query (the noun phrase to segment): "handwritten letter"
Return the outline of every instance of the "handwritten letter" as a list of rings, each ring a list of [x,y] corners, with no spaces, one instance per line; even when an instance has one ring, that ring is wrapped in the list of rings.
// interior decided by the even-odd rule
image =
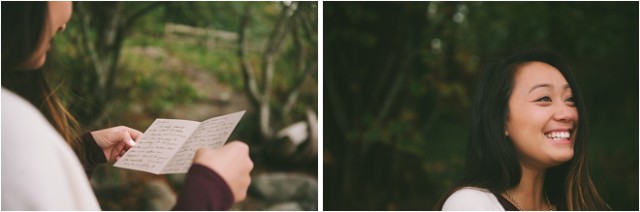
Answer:
[[[197,149],[201,147],[207,147],[214,148],[221,147],[226,141],[244,113],[244,111],[234,113],[209,119],[201,123],[195,121],[171,119],[157,119],[138,140],[136,145],[127,151],[128,152],[113,165],[117,167],[144,171],[157,174],[178,173],[186,173],[191,165],[194,156]]]
[[[245,112],[243,111],[209,119],[201,123],[200,125],[186,142],[173,158],[162,172],[165,173],[186,173],[191,165],[193,159],[198,148],[204,147],[215,148],[222,147]]]

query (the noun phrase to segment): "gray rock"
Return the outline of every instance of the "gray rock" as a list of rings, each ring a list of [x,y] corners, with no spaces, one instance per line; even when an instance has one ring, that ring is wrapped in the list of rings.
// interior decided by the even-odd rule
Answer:
[[[282,203],[294,201],[305,210],[312,210],[317,207],[318,186],[315,178],[301,174],[283,173],[265,173],[267,174],[262,174],[256,177],[252,180],[251,189],[255,194],[269,202],[276,203]]]
[[[153,180],[148,182],[145,187],[145,193],[149,195],[149,202],[147,206],[149,210],[159,210],[163,211],[170,210],[175,204],[177,200],[177,196],[170,187],[166,181],[157,180]]]
[[[184,185],[186,178],[186,174],[169,174],[164,176],[168,177],[167,178],[172,187],[176,189],[177,190],[181,190],[183,185]]]
[[[312,201],[311,200],[307,200],[299,201],[298,204],[304,209],[302,210],[311,211],[318,211],[318,206],[317,199]]]
[[[285,203],[281,203],[275,204],[266,209],[268,211],[299,211],[304,210],[298,203],[294,202],[283,202]]]

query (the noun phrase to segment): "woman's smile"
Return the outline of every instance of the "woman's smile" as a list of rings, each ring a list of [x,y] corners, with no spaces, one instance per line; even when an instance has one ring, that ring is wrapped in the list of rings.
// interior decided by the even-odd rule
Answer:
[[[555,129],[544,132],[544,135],[551,143],[564,145],[568,144],[572,144],[573,140],[572,131],[571,129]]]

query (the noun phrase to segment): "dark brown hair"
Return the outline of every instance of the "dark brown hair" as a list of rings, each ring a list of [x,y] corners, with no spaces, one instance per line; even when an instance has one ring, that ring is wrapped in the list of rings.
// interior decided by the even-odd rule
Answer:
[[[12,91],[24,98],[41,111],[41,112],[63,137],[81,159],[84,158],[81,150],[82,146],[78,139],[81,131],[80,125],[64,106],[56,94],[57,89],[52,89],[49,85],[48,81],[55,72],[45,70],[46,68],[38,68],[35,70],[24,70],[24,68],[20,68],[34,53],[41,43],[43,39],[47,39],[45,34],[48,30],[49,25],[48,22],[48,2],[2,2],[2,87]]]
[[[559,55],[550,51],[540,50],[519,53],[492,64],[484,73],[475,92],[471,114],[471,121],[470,132],[467,147],[467,155],[463,178],[458,185],[444,196],[436,207],[441,209],[446,199],[455,191],[465,186],[484,188],[494,193],[500,193],[517,186],[521,178],[521,168],[512,142],[504,135],[505,127],[509,111],[508,104],[514,82],[514,74],[520,66],[528,62],[537,61],[548,64],[558,69],[567,81],[572,91],[574,101],[580,118],[577,124],[573,158],[564,164],[550,168],[546,172],[544,188],[551,202],[556,205],[559,210],[610,210],[608,206],[598,193],[589,175],[587,160],[587,117],[583,97],[569,66]]]

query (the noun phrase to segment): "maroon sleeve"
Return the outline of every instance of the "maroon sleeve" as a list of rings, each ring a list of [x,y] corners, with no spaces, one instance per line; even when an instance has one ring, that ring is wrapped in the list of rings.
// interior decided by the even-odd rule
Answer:
[[[229,210],[234,201],[234,198],[230,189],[222,177],[212,170],[200,164],[193,164],[187,174],[185,184],[178,198],[173,210],[185,211],[204,210]]]
[[[84,151],[85,155],[85,160],[82,160],[82,164],[86,174],[90,180],[93,172],[98,165],[107,162],[107,160],[101,148],[97,144],[90,132],[85,132],[81,137],[83,144]]]

